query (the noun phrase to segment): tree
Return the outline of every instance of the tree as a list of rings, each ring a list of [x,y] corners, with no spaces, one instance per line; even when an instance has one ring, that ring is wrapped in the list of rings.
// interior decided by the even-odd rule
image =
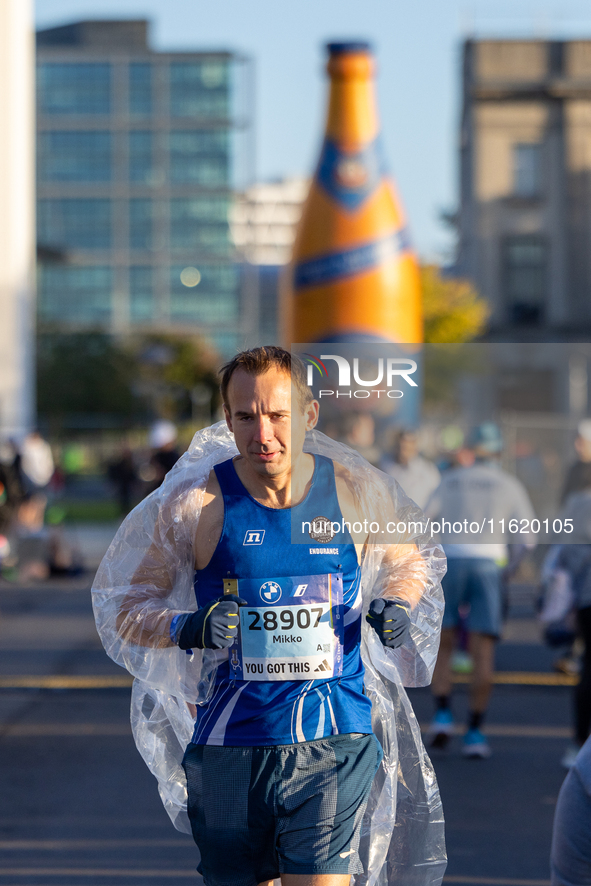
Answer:
[[[75,333],[41,333],[38,338],[37,363],[37,399],[40,416],[57,428],[67,419],[87,420],[88,416],[108,416],[125,423],[131,423],[143,410],[143,405],[132,390],[137,365],[133,356],[110,336],[102,332],[79,332]]]
[[[176,420],[191,418],[210,421],[212,408],[217,402],[218,381],[215,369],[218,361],[214,350],[203,340],[194,334],[183,336],[166,333],[144,335],[136,339],[134,347],[139,369],[136,387],[150,402],[152,412],[156,415]]]
[[[424,404],[434,407],[451,406],[455,404],[460,379],[468,375],[477,375],[486,372],[486,355],[479,346],[466,344],[483,333],[489,314],[488,306],[469,281],[461,279],[445,279],[435,265],[426,265],[421,267],[421,278],[423,294],[425,341],[429,346],[424,349]]]
[[[425,334],[425,343],[456,343],[474,340],[483,332],[489,315],[488,304],[482,299],[469,281],[461,279],[447,279],[441,276],[440,269],[433,265],[423,265],[421,269]]]

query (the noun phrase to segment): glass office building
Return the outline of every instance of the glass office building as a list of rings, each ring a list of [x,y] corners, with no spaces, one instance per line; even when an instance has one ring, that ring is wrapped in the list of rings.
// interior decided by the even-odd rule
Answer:
[[[37,35],[37,215],[39,254],[39,320],[45,328],[75,329],[102,328],[121,334],[138,329],[203,331],[225,357],[251,341],[256,332],[241,265],[231,241],[228,214],[236,189],[243,189],[251,177],[251,67],[247,58],[228,52],[153,52],[148,46],[146,21],[87,21],[41,31]]]

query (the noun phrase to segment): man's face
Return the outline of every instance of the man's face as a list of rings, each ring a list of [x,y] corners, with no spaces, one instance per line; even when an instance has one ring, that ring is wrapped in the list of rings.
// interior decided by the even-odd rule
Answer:
[[[303,410],[296,394],[292,399],[291,376],[273,367],[263,374],[255,377],[239,369],[231,377],[227,392],[228,406],[224,406],[228,427],[233,432],[238,450],[249,465],[259,476],[278,477],[290,471],[293,461],[301,454],[306,431],[314,427],[318,417],[318,404],[315,400]]]

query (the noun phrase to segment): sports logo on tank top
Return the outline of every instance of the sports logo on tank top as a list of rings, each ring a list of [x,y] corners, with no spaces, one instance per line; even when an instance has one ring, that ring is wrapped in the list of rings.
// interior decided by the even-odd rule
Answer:
[[[271,604],[275,603],[281,598],[282,590],[279,584],[273,581],[266,581],[261,587],[259,592],[262,600],[266,603]]]
[[[319,542],[328,542],[332,540],[336,534],[333,527],[331,520],[323,516],[317,516],[311,521],[309,533],[312,539]]]
[[[265,532],[265,530],[247,530],[244,538],[243,545],[260,545],[263,543]]]

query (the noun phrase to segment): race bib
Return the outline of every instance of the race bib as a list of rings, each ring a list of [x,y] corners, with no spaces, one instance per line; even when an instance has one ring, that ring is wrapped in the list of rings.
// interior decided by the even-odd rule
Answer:
[[[240,608],[240,625],[239,636],[229,650],[230,669],[236,679],[264,681],[307,680],[323,679],[341,675],[343,659],[343,579],[341,574],[321,575],[259,579],[239,579],[238,594],[249,602]]]

